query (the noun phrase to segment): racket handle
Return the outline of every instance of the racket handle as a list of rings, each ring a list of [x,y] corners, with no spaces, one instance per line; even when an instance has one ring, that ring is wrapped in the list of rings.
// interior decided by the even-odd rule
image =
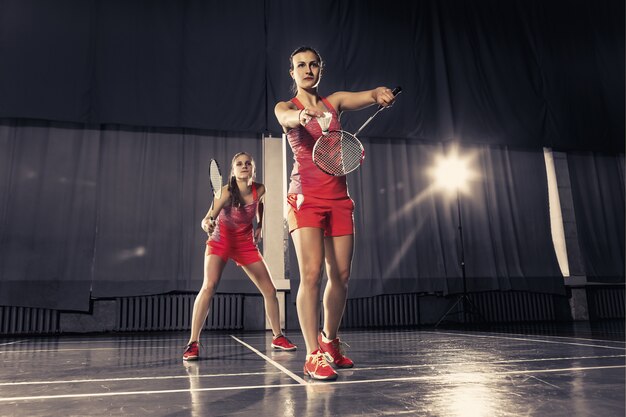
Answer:
[[[398,86],[392,90],[392,95],[393,93],[394,97],[401,93],[402,91],[402,87],[400,86]],[[378,110],[380,110],[384,108],[382,105],[379,105]]]

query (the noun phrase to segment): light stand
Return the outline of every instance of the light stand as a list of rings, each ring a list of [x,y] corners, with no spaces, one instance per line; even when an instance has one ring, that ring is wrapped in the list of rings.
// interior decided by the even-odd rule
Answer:
[[[467,291],[467,285],[464,254],[464,244],[462,226],[460,191],[457,188],[456,193],[458,221],[458,227],[460,242],[460,259],[459,259],[462,275],[463,290],[462,294],[457,297],[457,299],[450,309],[446,311],[436,324],[435,327],[439,326],[443,320],[451,314],[453,310],[460,306],[462,311],[458,311],[454,314],[462,313],[462,323],[467,324],[467,314],[473,314],[479,317],[484,322],[484,317],[478,310],[469,297]]]

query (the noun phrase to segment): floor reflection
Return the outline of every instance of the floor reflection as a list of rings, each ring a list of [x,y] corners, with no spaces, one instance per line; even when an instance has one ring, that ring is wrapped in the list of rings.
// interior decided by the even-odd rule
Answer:
[[[206,346],[200,361],[185,363],[180,356],[187,334],[157,334],[34,338],[25,341],[7,340],[0,344],[0,415],[23,417],[58,415],[60,409],[67,415],[210,416],[214,415],[271,416],[398,415],[516,417],[520,415],[569,417],[575,415],[624,416],[626,344],[618,326],[560,326],[553,324],[533,328],[527,325],[487,330],[400,330],[344,331],[343,336],[351,342],[350,354],[357,362],[357,367],[340,371],[336,382],[308,381],[300,384],[305,351],[276,352],[271,349],[267,332],[233,334],[250,345],[237,343],[229,333],[205,332]],[[301,337],[292,334],[294,343],[304,345]]]
[[[204,407],[204,404],[201,397],[201,392],[199,391],[200,385],[199,379],[200,371],[198,362],[183,361],[183,365],[187,373],[189,380],[189,389],[191,409],[191,413],[192,417],[200,417],[209,415]]]

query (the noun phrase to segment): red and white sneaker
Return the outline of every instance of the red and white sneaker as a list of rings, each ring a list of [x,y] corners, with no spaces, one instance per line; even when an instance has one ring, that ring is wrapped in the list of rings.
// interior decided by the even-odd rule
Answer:
[[[199,343],[194,341],[187,345],[183,354],[183,360],[187,361],[198,360],[199,354]]]
[[[271,345],[274,349],[278,349],[286,351],[293,351],[297,349],[297,346],[290,342],[290,340],[286,338],[287,337],[282,334],[273,339]]]
[[[333,368],[329,365],[325,358],[323,353],[319,349],[306,356],[306,361],[303,370],[305,375],[318,380],[333,380],[337,378],[337,374]]]
[[[325,338],[321,332],[318,336],[318,343],[320,350],[325,356],[329,363],[333,363],[339,368],[351,368],[355,365],[352,360],[345,356],[345,351],[344,346],[350,346],[345,343],[340,341],[338,337],[327,343],[323,341]]]

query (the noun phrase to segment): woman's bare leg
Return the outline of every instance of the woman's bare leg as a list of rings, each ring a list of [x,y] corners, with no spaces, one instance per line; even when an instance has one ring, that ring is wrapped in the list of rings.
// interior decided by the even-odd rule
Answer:
[[[308,355],[318,349],[317,337],[319,333],[319,308],[321,277],[324,254],[323,229],[307,227],[292,231],[292,236],[298,260],[300,275],[300,283],[296,303],[299,321],[306,345],[306,351]]]
[[[279,336],[282,332],[280,324],[280,315],[278,299],[276,293],[276,289],[273,282],[268,268],[264,260],[248,265],[242,267],[246,273],[258,288],[263,296],[264,300],[266,314],[269,320],[274,336]]]
[[[353,255],[354,241],[353,235],[344,235],[346,236],[328,237],[324,239],[326,263],[326,271],[329,278],[323,295],[324,315],[324,333],[328,339],[335,339],[343,316],[347,297],[348,283],[351,271],[351,264]]]
[[[203,284],[195,299],[192,318],[191,333],[190,338],[188,343],[199,341],[201,331],[208,314],[213,295],[214,295],[226,262],[217,255],[208,255],[208,246],[205,253],[204,266],[204,277]]]

